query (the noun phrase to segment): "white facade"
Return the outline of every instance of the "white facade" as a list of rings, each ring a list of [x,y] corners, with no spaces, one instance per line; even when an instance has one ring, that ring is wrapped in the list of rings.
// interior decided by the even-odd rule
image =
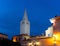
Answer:
[[[53,35],[53,26],[49,27],[45,32],[45,36],[48,37],[52,37]]]
[[[27,16],[26,10],[25,10],[23,19],[22,20],[20,24],[20,34],[26,34],[30,35],[30,23]]]

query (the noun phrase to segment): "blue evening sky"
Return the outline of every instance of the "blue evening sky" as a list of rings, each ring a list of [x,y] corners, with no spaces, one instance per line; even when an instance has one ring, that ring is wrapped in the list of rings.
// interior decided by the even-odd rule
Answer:
[[[31,35],[41,35],[39,34],[44,33],[45,30],[50,26],[51,26],[51,22],[50,24],[49,19],[54,17],[56,15],[60,15],[60,0],[0,0],[0,33],[3,33],[8,35],[9,37],[10,38],[15,35],[19,35],[20,33],[20,22],[23,17],[24,13],[24,9],[26,8],[28,15],[28,17],[30,21],[31,25],[30,29],[31,33]]]

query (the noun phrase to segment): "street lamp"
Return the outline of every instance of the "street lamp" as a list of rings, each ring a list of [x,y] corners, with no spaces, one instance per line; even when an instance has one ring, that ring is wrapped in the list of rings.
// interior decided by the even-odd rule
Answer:
[[[40,45],[40,42],[36,42],[36,45]]]
[[[38,41],[33,41],[29,43],[28,42],[28,46],[40,46],[40,42]]]
[[[56,46],[56,37],[58,36],[54,35],[53,34],[54,40],[54,46]]]
[[[28,43],[28,46],[31,46],[32,44],[33,43]]]

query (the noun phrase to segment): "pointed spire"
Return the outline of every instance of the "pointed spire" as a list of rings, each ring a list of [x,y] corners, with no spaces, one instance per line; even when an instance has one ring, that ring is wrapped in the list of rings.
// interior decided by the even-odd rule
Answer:
[[[28,18],[26,9],[25,8],[23,20],[28,20]]]

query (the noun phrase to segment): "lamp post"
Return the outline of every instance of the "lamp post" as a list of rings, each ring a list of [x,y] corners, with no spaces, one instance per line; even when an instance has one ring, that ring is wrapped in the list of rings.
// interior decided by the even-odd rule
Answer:
[[[36,40],[32,41],[34,42],[28,43],[28,46],[40,46],[40,42],[38,41],[34,41]]]
[[[54,35],[54,46],[56,46],[56,37]]]

